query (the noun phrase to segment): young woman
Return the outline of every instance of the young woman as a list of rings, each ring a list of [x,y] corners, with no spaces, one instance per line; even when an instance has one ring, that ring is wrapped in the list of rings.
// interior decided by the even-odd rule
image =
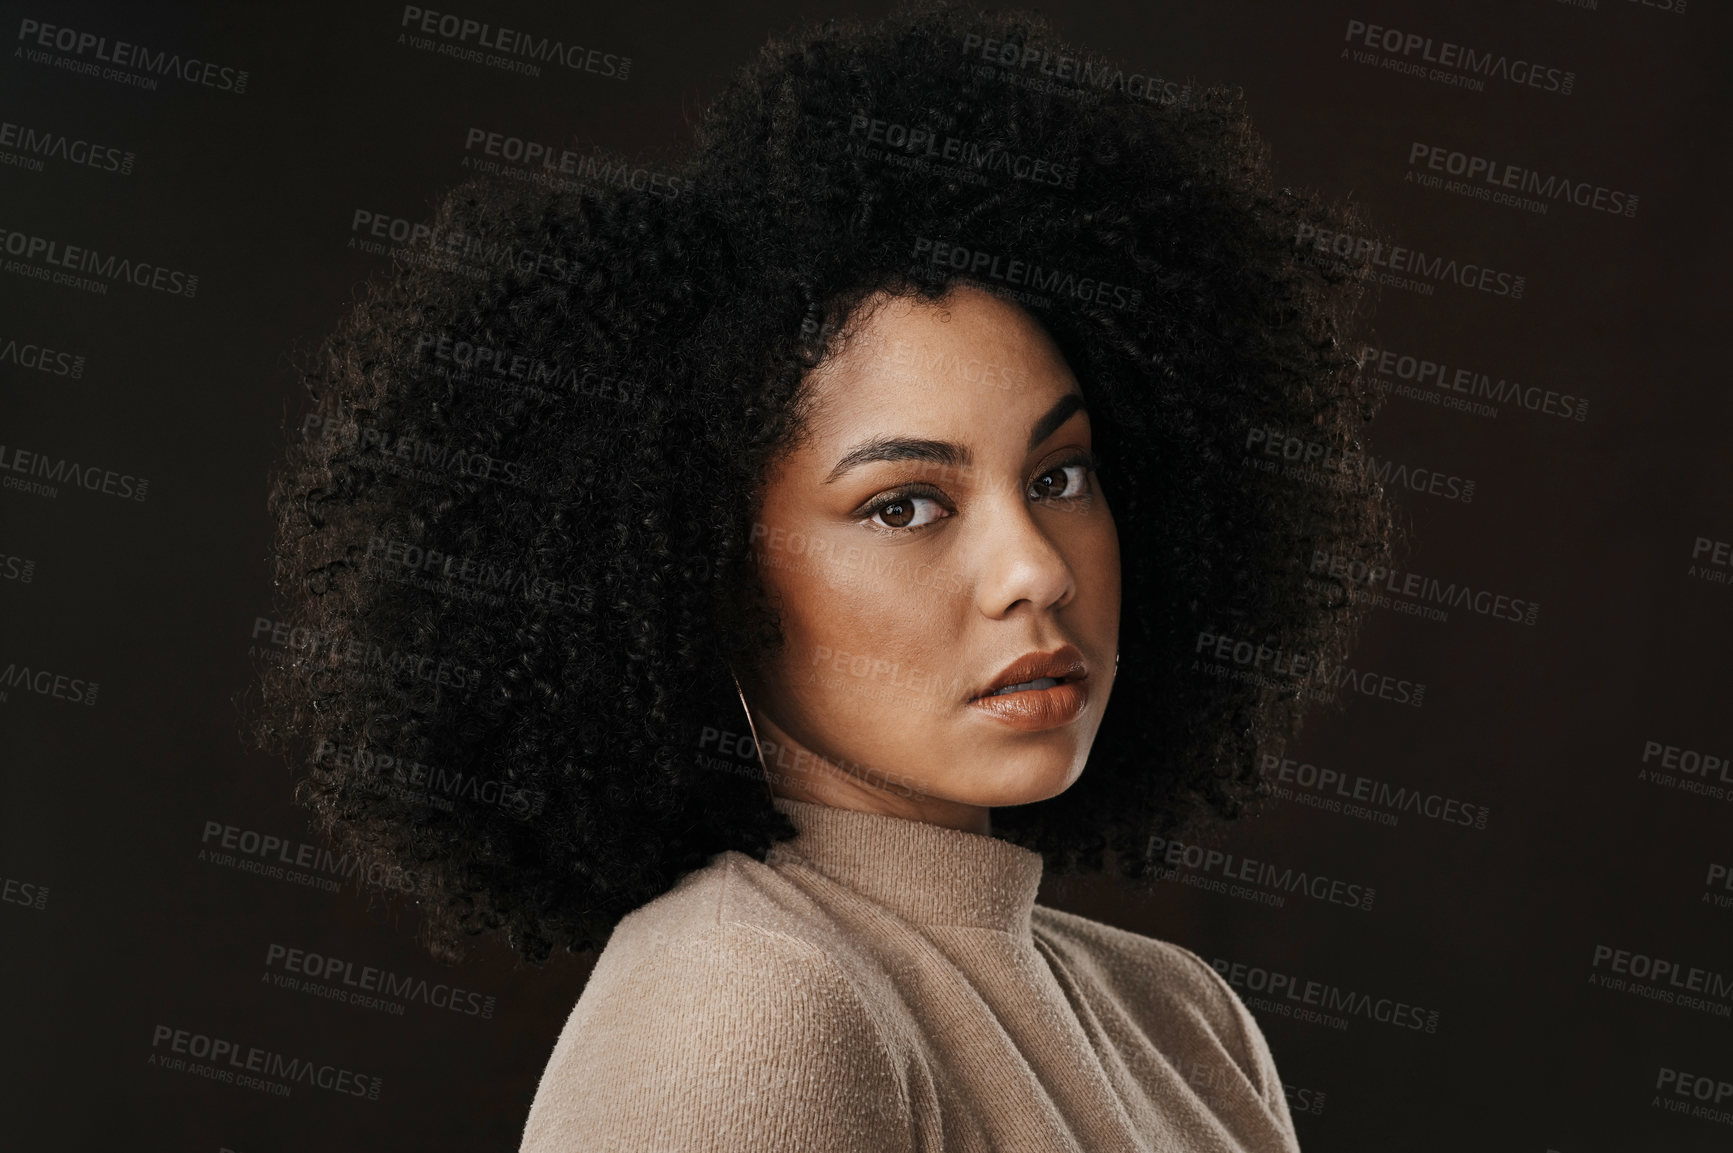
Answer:
[[[1307,577],[1313,551],[1386,559],[1394,533],[1382,493],[1343,469],[1372,410],[1345,342],[1367,269],[1297,242],[1303,226],[1369,235],[1347,209],[1274,186],[1237,94],[1159,81],[1057,41],[1037,17],[924,6],[870,27],[829,24],[771,44],[708,109],[676,180],[654,188],[532,195],[470,185],[447,198],[429,249],[355,310],[309,376],[316,409],[275,484],[278,575],[293,659],[264,672],[272,710],[261,732],[304,760],[303,789],[332,836],[413,876],[435,950],[450,957],[464,935],[501,928],[526,959],[606,945],[545,1069],[524,1133],[524,1150],[1293,1150],[1298,1144],[1269,1047],[1233,991],[1190,951],[1034,903],[1044,868],[1147,872],[1147,839],[1192,820],[1233,815],[1256,790],[1255,755],[1282,743],[1357,627],[1344,595]]]

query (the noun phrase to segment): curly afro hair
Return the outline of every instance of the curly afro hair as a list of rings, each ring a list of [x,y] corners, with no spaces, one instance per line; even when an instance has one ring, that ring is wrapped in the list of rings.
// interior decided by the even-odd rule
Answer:
[[[1324,697],[1362,618],[1345,587],[1308,574],[1314,551],[1383,564],[1401,535],[1381,488],[1343,471],[1272,471],[1247,444],[1304,442],[1331,461],[1352,460],[1377,405],[1347,341],[1373,277],[1366,264],[1297,243],[1308,227],[1377,237],[1352,207],[1275,185],[1240,92],[1143,77],[1056,37],[1040,16],[924,4],[871,26],[830,21],[768,44],[707,109],[671,180],[636,190],[623,181],[566,189],[474,182],[454,189],[304,368],[313,406],[272,477],[276,659],[262,662],[257,739],[290,760],[300,797],[343,849],[412,878],[434,953],[455,959],[466,936],[502,928],[523,958],[600,947],[617,921],[726,849],[762,857],[794,828],[774,807],[755,760],[719,764],[700,750],[745,724],[732,667],[758,659],[781,641],[748,553],[756,493],[769,462],[800,433],[799,389],[875,291],[938,300],[952,283],[970,282],[1026,306],[1055,341],[1087,395],[1122,551],[1121,670],[1086,773],[1062,796],[993,813],[996,834],[1041,852],[1055,871],[1110,867],[1141,877],[1149,836],[1240,811],[1259,791],[1257,757],[1296,734],[1305,700]],[[1307,654],[1306,675],[1205,675],[1194,657],[1205,634],[1261,653]]]

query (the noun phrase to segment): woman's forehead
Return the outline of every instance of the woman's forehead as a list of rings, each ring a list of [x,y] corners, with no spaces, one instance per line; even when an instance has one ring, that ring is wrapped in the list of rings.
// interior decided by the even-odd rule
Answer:
[[[870,298],[841,348],[807,377],[813,434],[822,439],[828,430],[837,436],[864,423],[901,425],[892,431],[930,435],[1000,424],[1026,428],[1062,395],[1079,390],[1071,370],[1043,328],[1020,307],[973,286],[960,285],[939,302],[907,297]]]

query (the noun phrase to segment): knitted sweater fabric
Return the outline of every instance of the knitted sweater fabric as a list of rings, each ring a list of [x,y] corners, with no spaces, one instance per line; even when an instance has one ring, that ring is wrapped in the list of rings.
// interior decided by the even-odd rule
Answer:
[[[1271,1052],[1261,1031],[1231,988],[1203,960],[1182,947],[1035,903],[1044,863],[1039,854],[997,838],[915,821],[777,798],[800,832],[761,861],[737,852],[724,853],[618,923],[556,1043],[527,1117],[520,1153],[791,1153],[796,1150],[838,1153],[1155,1153],[1298,1153],[1298,1140]]]

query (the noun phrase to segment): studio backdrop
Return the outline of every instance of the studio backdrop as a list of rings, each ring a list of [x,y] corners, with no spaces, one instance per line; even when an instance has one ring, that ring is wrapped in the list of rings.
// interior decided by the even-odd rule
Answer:
[[[1399,567],[1370,570],[1324,551],[1298,559],[1321,580],[1347,581],[1370,610],[1364,634],[1294,743],[1259,766],[1270,793],[1253,816],[1161,845],[1156,885],[1049,876],[1041,901],[1190,947],[1232,984],[1267,1034],[1306,1150],[1706,1151],[1733,1148],[1733,484],[1726,360],[1733,16],[1699,0],[1075,1],[1045,12],[1062,36],[1113,54],[1127,71],[1101,80],[1154,101],[1188,101],[1207,86],[1240,87],[1282,184],[1357,202],[1379,237],[1297,229],[1292,243],[1372,261],[1380,299],[1354,340],[1367,381],[1386,398],[1358,457],[1343,462],[1293,428],[1248,429],[1242,463],[1306,484],[1377,483],[1396,496],[1414,545]],[[596,957],[562,952],[535,968],[491,940],[450,966],[416,943],[415,878],[332,852],[295,801],[290,768],[246,739],[258,661],[291,654],[297,638],[273,614],[266,487],[287,439],[323,435],[295,370],[369,282],[436,250],[431,208],[440,192],[477,174],[551,187],[628,186],[687,196],[669,161],[725,78],[804,16],[882,14],[869,2],[567,5],[538,0],[465,0],[457,11],[390,3],[101,4],[30,0],[10,7],[0,79],[0,1096],[0,1146],[258,1153],[515,1148],[542,1067]],[[1199,638],[1196,676],[1280,675],[1256,636]],[[1011,82],[1079,83],[1060,63],[978,44],[958,66],[1001,70]],[[455,777],[430,782],[457,804],[516,804]],[[428,354],[482,372],[490,351],[456,340]],[[226,1056],[257,1049],[278,1076],[238,1078]],[[865,118],[862,145],[896,148],[902,127]]]

